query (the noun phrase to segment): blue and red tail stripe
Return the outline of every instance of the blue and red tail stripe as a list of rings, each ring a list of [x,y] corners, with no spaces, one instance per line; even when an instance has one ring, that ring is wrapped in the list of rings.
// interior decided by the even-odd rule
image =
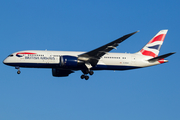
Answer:
[[[152,37],[152,41],[151,39],[146,46],[142,49],[139,51],[143,54],[141,55],[156,57],[158,56],[159,50],[163,42],[166,35],[167,34],[160,34],[158,35],[153,38]],[[151,45],[152,43],[152,47]],[[158,43],[155,43],[156,42]],[[159,43],[160,42],[162,43]]]
[[[151,51],[149,51],[142,49],[140,52],[144,55],[148,56],[157,57],[159,55],[157,55]]]
[[[158,41],[162,41],[163,42],[166,35],[167,34],[161,34],[157,36],[152,39],[148,44]]]

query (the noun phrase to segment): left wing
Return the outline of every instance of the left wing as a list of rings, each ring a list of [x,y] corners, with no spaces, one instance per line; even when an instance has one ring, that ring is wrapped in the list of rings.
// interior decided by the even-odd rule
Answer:
[[[136,32],[135,32],[125,35],[122,37],[107,44],[91,51],[85,53],[78,56],[78,60],[83,61],[84,61],[87,68],[89,69],[93,66],[96,66],[100,58],[107,53],[113,49],[117,49],[115,48],[122,42],[134,34],[138,32],[137,30]]]

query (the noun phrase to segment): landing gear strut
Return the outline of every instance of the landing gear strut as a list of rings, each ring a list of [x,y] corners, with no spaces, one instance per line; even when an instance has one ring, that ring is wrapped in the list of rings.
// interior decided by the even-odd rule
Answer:
[[[19,66],[16,66],[15,69],[18,69],[17,74],[20,74],[21,73],[20,68]]]

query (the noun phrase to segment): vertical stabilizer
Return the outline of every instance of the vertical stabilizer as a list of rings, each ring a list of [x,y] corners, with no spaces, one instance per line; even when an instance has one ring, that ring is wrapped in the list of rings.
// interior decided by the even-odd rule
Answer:
[[[136,54],[146,55],[145,56],[157,57],[159,53],[161,46],[163,43],[163,42],[168,30],[163,30],[159,31],[146,45]]]

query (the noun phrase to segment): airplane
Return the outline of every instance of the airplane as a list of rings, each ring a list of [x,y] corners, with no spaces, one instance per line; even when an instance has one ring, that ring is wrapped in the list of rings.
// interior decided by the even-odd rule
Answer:
[[[156,65],[168,62],[168,60],[163,59],[165,58],[175,53],[176,52],[173,52],[159,56],[158,55],[163,42],[168,30],[165,29],[158,32],[141,50],[133,54],[127,53],[110,53],[111,50],[116,49],[118,49],[116,47],[122,42],[131,36],[138,32],[138,31],[128,34],[107,44],[95,49],[88,52],[63,51],[57,51],[29,50],[16,52],[9,55],[3,62],[5,64],[10,66],[14,66],[17,70],[18,69],[17,73],[21,74],[20,67],[31,68],[51,68],[52,70],[52,75],[55,77],[65,77],[74,72],[80,70],[82,71],[81,79],[83,79],[88,80],[89,78],[88,74],[93,75],[95,70],[127,70],[147,67]]]

